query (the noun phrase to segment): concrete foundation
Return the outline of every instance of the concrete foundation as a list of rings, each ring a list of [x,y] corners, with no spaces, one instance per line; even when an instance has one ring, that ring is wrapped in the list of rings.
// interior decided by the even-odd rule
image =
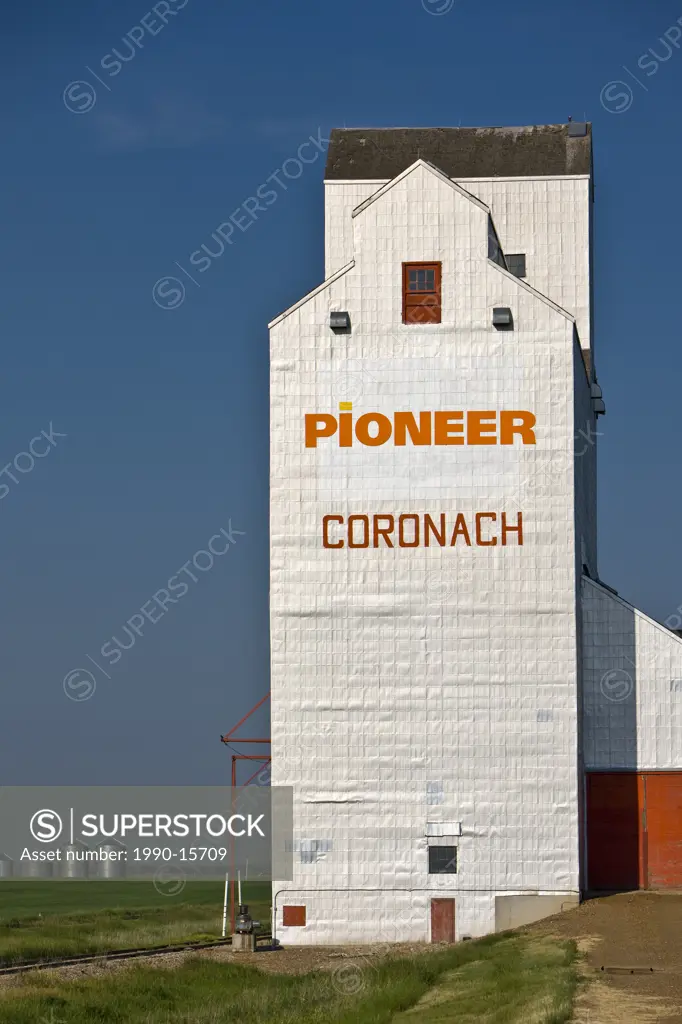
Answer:
[[[498,896],[495,901],[495,928],[496,932],[517,928],[552,915],[560,913],[579,904],[579,898],[577,894],[562,894],[558,895],[532,895]]]

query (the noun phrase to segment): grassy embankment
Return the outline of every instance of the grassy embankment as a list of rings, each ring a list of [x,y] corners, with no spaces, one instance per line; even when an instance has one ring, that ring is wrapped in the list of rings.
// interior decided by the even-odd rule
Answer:
[[[358,960],[360,973],[354,986],[345,985],[338,972],[316,971],[301,975],[266,974],[254,967],[212,962],[195,957],[175,971],[137,967],[87,980],[61,981],[47,973],[25,977],[19,987],[0,990],[0,1024],[34,1024],[38,1020],[82,1024],[207,1024],[303,1024],[426,1024],[563,1024],[570,1019],[577,980],[575,944],[508,934],[429,951],[419,955],[374,962]],[[262,956],[284,956],[276,952]]]

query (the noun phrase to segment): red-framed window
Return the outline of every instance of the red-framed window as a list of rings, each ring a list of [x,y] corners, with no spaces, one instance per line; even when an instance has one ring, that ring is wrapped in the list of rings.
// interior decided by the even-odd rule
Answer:
[[[441,323],[442,315],[441,284],[442,266],[440,262],[403,263],[403,323],[408,324],[424,324]]]

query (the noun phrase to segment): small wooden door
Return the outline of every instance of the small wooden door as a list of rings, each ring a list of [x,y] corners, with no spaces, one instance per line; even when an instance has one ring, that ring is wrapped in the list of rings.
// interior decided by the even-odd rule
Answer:
[[[446,942],[455,943],[455,899],[433,898],[431,902],[431,939],[432,943]]]

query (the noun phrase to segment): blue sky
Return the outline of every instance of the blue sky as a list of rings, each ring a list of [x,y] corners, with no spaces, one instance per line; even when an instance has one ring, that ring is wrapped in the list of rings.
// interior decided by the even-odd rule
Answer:
[[[229,777],[229,753],[218,740],[268,689],[268,321],[323,279],[323,152],[293,181],[280,172],[302,143],[334,126],[497,125],[593,120],[596,169],[596,334],[598,369],[609,413],[600,426],[600,570],[602,578],[654,617],[665,619],[682,603],[680,531],[679,420],[682,356],[679,319],[679,172],[682,150],[678,121],[682,58],[675,26],[682,10],[668,2],[478,3],[467,0],[368,0],[229,3],[188,0],[153,5],[137,0],[75,0],[67,6],[36,1],[4,10],[0,65],[5,104],[0,209],[2,264],[1,465],[11,467],[0,479],[1,629],[0,779],[4,784],[217,783]],[[276,171],[276,197],[193,284],[176,266],[191,269],[190,256]],[[175,597],[113,665],[98,655],[112,636],[130,643],[121,627],[174,578]],[[193,581],[181,567],[231,523],[229,550]],[[186,282],[185,299],[173,309],[154,303],[154,283],[175,274]],[[92,672],[97,689],[84,701],[85,681],[64,676],[82,667]],[[156,296],[173,303],[173,285],[164,284]]]

